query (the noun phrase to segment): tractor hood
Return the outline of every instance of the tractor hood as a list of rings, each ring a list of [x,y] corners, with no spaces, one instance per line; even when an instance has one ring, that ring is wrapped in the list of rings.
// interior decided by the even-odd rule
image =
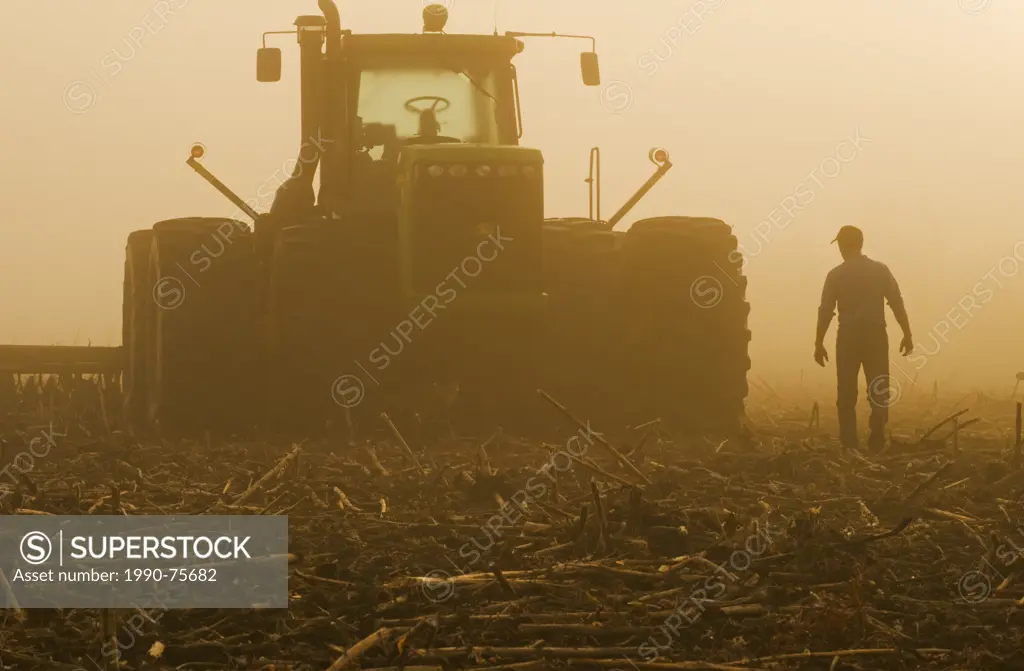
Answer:
[[[536,304],[543,292],[542,263],[543,190],[542,153],[535,149],[513,146],[452,143],[408,146],[402,149],[399,168],[399,243],[402,262],[402,283],[408,296],[421,296],[440,293],[437,287],[447,281],[465,282],[466,305],[471,303],[470,295],[481,295],[491,305],[499,294],[506,300]]]

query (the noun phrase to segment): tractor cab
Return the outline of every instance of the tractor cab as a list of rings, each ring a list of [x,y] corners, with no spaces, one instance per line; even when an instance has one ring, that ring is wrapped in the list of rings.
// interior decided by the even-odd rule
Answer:
[[[592,37],[546,33],[444,34],[448,13],[443,5],[428,5],[423,11],[423,32],[415,34],[355,34],[342,28],[337,8],[332,0],[319,0],[323,16],[300,16],[295,23],[297,35],[301,53],[302,127],[303,144],[296,173],[279,189],[272,212],[302,217],[315,210],[322,216],[341,218],[394,215],[401,199],[399,185],[414,178],[416,161],[402,160],[414,146],[421,163],[431,156],[426,148],[441,145],[468,148],[462,153],[476,162],[480,156],[495,157],[499,147],[517,148],[522,132],[516,71],[511,59],[525,48],[519,37],[570,37],[590,40],[592,49],[580,55],[584,83],[592,87],[601,83]],[[267,32],[257,58],[257,80],[264,82],[279,81],[281,73],[281,49],[266,47]],[[312,162],[320,166],[321,185],[318,197],[313,194]],[[323,137],[324,141],[311,148],[309,139]]]
[[[521,42],[512,37],[479,35],[447,35],[426,33],[409,35],[344,35],[342,40],[343,70],[339,73],[346,103],[337,113],[339,151],[335,158],[339,175],[338,196],[349,211],[383,211],[396,207],[400,177],[400,157],[408,147],[441,145],[516,146],[519,141],[515,72],[510,59],[523,48]]]
[[[369,152],[377,161],[409,144],[466,143],[514,145],[518,143],[514,89],[514,72],[510,60],[523,46],[515,38],[469,35],[426,35],[351,35],[342,39],[347,66],[345,86],[350,103],[347,127],[354,152]]]

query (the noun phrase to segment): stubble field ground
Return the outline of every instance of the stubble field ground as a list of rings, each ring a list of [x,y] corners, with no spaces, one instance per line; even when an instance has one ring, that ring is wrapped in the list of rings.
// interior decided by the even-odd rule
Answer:
[[[136,443],[106,431],[96,414],[67,400],[7,422],[0,465],[7,467],[0,506],[4,515],[171,514],[288,515],[290,608],[278,610],[7,610],[0,613],[0,668],[30,671],[90,669],[506,669],[1024,669],[1020,630],[1024,590],[1020,582],[1024,472],[1014,458],[1015,402],[1005,392],[933,395],[932,390],[910,390],[893,404],[890,445],[882,453],[847,454],[835,443],[833,398],[799,389],[778,390],[757,380],[749,404],[750,434],[680,441],[656,423],[622,430],[594,421],[589,431],[567,424],[541,400],[537,409],[553,416],[551,441],[526,441],[507,435],[423,438],[410,427],[397,427],[409,440],[411,455],[385,430],[359,440]],[[50,411],[56,414],[58,434],[43,456],[25,460],[35,438],[49,430]]]

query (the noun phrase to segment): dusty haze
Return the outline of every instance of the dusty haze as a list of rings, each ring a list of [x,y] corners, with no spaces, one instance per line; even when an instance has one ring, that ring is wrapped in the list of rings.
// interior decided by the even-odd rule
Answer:
[[[892,375],[975,383],[1007,382],[1024,364],[1019,338],[1024,287],[1024,195],[1018,171],[1023,154],[1024,5],[1014,0],[792,0],[784,3],[747,0],[647,0],[635,4],[575,0],[498,2],[498,30],[555,31],[596,35],[605,86],[589,89],[580,82],[577,41],[531,40],[517,62],[524,110],[525,143],[545,150],[548,216],[585,214],[587,154],[592,145],[602,146],[605,218],[651,173],[646,151],[658,145],[670,149],[676,166],[629,217],[680,214],[715,216],[732,224],[748,259],[754,375],[832,383],[834,369],[819,370],[811,360],[816,309],[824,275],[840,258],[831,241],[840,225],[854,224],[865,230],[865,253],[888,264],[902,284],[919,351]],[[128,233],[161,219],[193,215],[232,215],[234,208],[183,164],[191,143],[202,140],[208,148],[207,166],[245,198],[291,166],[298,144],[298,54],[293,35],[271,38],[285,53],[283,82],[263,85],[255,82],[255,53],[262,31],[289,29],[297,14],[317,14],[316,1],[140,0],[94,3],[7,0],[0,4],[0,49],[4,89],[0,112],[0,188],[6,212],[0,234],[0,343],[119,344],[124,241]],[[420,29],[421,0],[357,2],[339,0],[343,26],[358,32],[414,32]],[[448,32],[492,32],[495,14],[492,0],[452,0]],[[890,339],[895,358],[898,330],[890,316]]]

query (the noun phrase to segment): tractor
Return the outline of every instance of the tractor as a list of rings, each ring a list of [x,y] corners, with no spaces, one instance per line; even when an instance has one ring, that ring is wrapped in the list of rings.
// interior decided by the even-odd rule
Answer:
[[[672,166],[666,150],[650,151],[656,171],[610,219],[600,215],[600,150],[591,150],[589,216],[544,218],[544,154],[520,143],[523,133],[519,81],[513,60],[532,36],[590,40],[579,61],[584,86],[601,85],[594,37],[550,33],[446,34],[447,9],[437,4],[424,8],[422,34],[356,34],[344,28],[334,0],[319,0],[320,15],[298,17],[293,30],[265,33],[256,60],[257,82],[281,80],[281,49],[266,46],[268,34],[295,33],[300,54],[300,150],[266,214],[219,181],[204,165],[205,147],[194,145],[187,163],[251,219],[198,217],[163,221],[128,235],[124,275],[123,342],[119,354],[126,419],[133,426],[177,434],[258,428],[313,433],[343,415],[349,420],[433,407],[463,421],[530,430],[538,419],[551,420],[538,389],[587,421],[628,425],[655,419],[690,434],[732,431],[743,418],[749,368],[746,281],[732,228],[715,218],[668,216],[637,220],[625,230],[615,230],[630,210]]]

